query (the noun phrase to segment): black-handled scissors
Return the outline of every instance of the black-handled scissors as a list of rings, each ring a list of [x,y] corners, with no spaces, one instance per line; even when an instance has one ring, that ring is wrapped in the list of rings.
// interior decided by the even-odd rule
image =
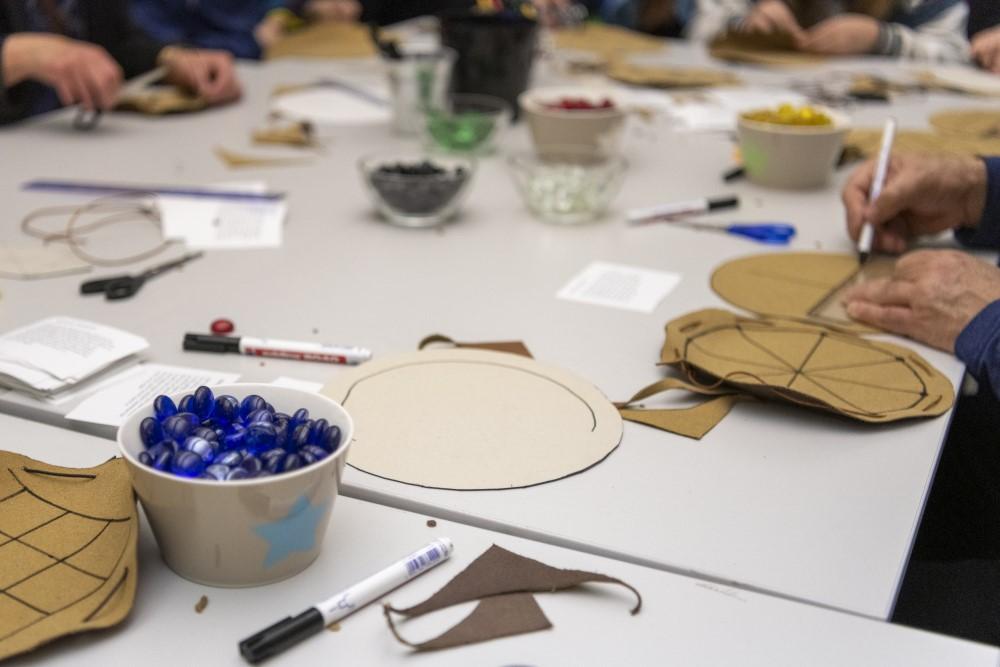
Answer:
[[[129,298],[136,294],[147,281],[162,274],[203,256],[204,252],[194,252],[186,255],[178,259],[155,266],[141,273],[134,275],[125,275],[89,281],[82,283],[80,289],[81,294],[89,294],[104,293],[107,300],[119,300]]]

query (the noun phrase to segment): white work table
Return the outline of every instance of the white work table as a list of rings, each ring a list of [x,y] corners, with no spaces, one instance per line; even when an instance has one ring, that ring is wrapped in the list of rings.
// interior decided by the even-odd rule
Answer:
[[[564,228],[538,222],[524,209],[500,155],[482,160],[460,220],[438,230],[405,230],[377,221],[354,165],[363,153],[415,146],[380,127],[326,129],[327,149],[306,166],[229,171],[211,152],[216,145],[246,151],[249,131],[265,121],[268,93],[278,84],[307,82],[323,75],[360,76],[374,65],[285,61],[242,68],[246,95],[239,105],[189,116],[150,119],[113,115],[90,135],[71,131],[66,112],[0,132],[0,169],[0,198],[6,204],[0,239],[18,239],[17,220],[33,208],[85,200],[19,189],[24,181],[36,178],[96,179],[115,182],[192,184],[258,179],[289,195],[290,213],[281,250],[216,252],[147,284],[134,299],[119,304],[77,295],[80,276],[35,282],[0,281],[0,332],[55,314],[82,317],[123,328],[150,339],[148,360],[236,372],[246,381],[268,381],[280,375],[325,382],[344,370],[326,365],[182,352],[184,332],[205,332],[213,318],[231,317],[240,334],[369,346],[379,358],[413,350],[424,335],[440,332],[462,341],[523,339],[538,360],[565,368],[591,381],[613,400],[622,400],[661,375],[656,365],[665,322],[700,307],[728,307],[709,289],[709,274],[719,263],[769,248],[731,237],[658,226],[627,228],[621,216],[624,208],[731,192],[742,195],[743,209],[714,219],[792,221],[800,231],[790,250],[850,251],[838,194],[845,170],[825,190],[799,193],[768,190],[743,182],[725,186],[719,176],[732,165],[732,144],[725,136],[672,133],[662,124],[633,123],[624,148],[631,165],[622,193],[603,223]],[[499,492],[445,492],[397,484],[348,469],[344,494],[560,545],[883,619],[889,617],[948,424],[948,417],[884,426],[868,426],[784,405],[742,404],[700,443],[629,422],[621,446],[605,462],[577,476],[529,489]],[[593,259],[679,272],[684,279],[653,314],[645,315],[556,300],[556,291]],[[890,112],[905,126],[923,127],[931,110],[977,104],[968,98],[936,94],[848,110],[861,126],[877,127]],[[63,417],[73,404],[42,406],[11,393],[0,396],[0,411],[109,436],[110,431],[69,423]],[[908,342],[958,385],[963,369],[954,358]],[[698,62],[704,58],[692,47],[674,45],[664,58],[671,62]],[[772,84],[780,75],[743,68],[746,79]],[[830,68],[892,68],[883,61],[851,61]],[[516,127],[504,146],[527,146],[526,128]]]
[[[996,666],[1000,661],[998,649],[726,587],[438,519],[436,528],[426,526],[431,515],[415,514],[342,497],[336,503],[321,555],[305,572],[277,584],[247,589],[211,588],[184,580],[165,566],[142,514],[139,548],[139,578],[134,609],[126,622],[112,629],[60,640],[7,664],[80,665],[84,664],[203,665],[240,665],[238,641],[285,616],[296,613],[354,583],[439,536],[451,537],[455,545],[453,558],[384,598],[398,606],[414,604],[427,598],[493,544],[556,567],[583,569],[617,577],[636,587],[643,596],[642,612],[632,617],[628,612],[634,597],[615,586],[594,585],[578,590],[536,596],[554,629],[449,650],[418,654],[396,642],[389,632],[377,602],[340,622],[340,630],[323,632],[264,664],[273,665],[313,665],[347,661],[362,665],[550,665],[554,664],[813,665],[943,665]],[[6,416],[0,416],[1,447],[51,463],[84,468],[104,462],[117,451],[109,441]],[[469,604],[402,624],[401,633],[416,642],[435,636],[472,610]],[[203,594],[209,602],[200,615],[193,609]]]

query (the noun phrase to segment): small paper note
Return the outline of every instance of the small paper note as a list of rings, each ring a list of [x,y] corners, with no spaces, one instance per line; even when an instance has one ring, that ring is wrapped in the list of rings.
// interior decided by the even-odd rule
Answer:
[[[239,378],[238,374],[226,373],[207,370],[163,365],[150,363],[141,365],[122,374],[120,381],[84,400],[67,415],[67,419],[114,426],[120,426],[133,412],[152,402],[157,395],[193,390],[202,385],[209,386],[232,382]]]
[[[674,289],[681,279],[679,274],[601,262],[593,262],[556,294],[557,298],[584,303],[599,305],[647,313],[652,313],[666,295]]]
[[[284,222],[288,205],[282,200],[274,201],[262,200],[258,201],[226,198],[220,191],[220,198],[173,196],[158,196],[158,205],[161,211],[163,235],[167,239],[184,241],[188,247],[198,249],[226,249],[278,247],[282,244]],[[267,190],[264,183],[227,184],[219,186],[224,192],[243,192],[259,194]]]

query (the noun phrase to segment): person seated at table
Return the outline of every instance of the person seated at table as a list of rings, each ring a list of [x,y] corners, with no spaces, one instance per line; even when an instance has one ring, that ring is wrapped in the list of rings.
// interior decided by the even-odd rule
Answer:
[[[970,13],[968,33],[971,40],[973,59],[984,69],[1000,74],[1000,3],[996,0],[968,0]]]
[[[599,0],[588,7],[590,14],[609,24],[617,25],[650,34],[668,37],[680,37],[694,12],[696,0]]]
[[[131,0],[132,19],[152,37],[166,43],[185,43],[200,47],[224,50],[239,58],[259,59],[264,51],[282,36],[287,29],[308,20],[354,21],[361,16],[362,6],[357,0]]]
[[[8,123],[64,106],[78,105],[88,110],[106,110],[114,107],[123,80],[161,66],[165,68],[167,81],[191,90],[211,104],[219,104],[238,98],[240,91],[231,56],[224,52],[165,45],[151,39],[136,28],[129,19],[126,0],[9,0],[0,5],[0,123]]]
[[[966,364],[971,374],[1000,394],[1000,268],[963,252],[952,250],[923,250],[902,256],[890,277],[866,282],[847,294],[846,305],[849,316],[890,332],[901,334],[956,355]],[[864,224],[875,225],[874,249],[892,253],[903,253],[915,237],[950,230],[966,245],[1000,249],[1000,158],[897,156],[892,159],[884,188],[875,203],[868,203],[875,167],[871,160],[852,174],[843,192],[849,235],[857,240]]]
[[[706,42],[730,30],[758,33],[783,33],[789,35],[797,50],[826,55],[879,55],[940,62],[967,62],[969,55],[966,27],[968,9],[962,0],[699,0],[688,36]]]

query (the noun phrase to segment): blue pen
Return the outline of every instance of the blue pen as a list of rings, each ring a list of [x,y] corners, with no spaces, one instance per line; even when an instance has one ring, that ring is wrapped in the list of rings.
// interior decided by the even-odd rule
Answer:
[[[59,180],[35,180],[24,184],[22,189],[36,191],[51,191],[75,194],[106,195],[145,195],[154,194],[251,202],[274,202],[284,199],[284,193],[260,193],[216,190],[205,188],[189,188],[151,185],[147,186]]]
[[[795,228],[791,225],[783,223],[734,223],[726,225],[716,225],[709,223],[693,221],[672,220],[669,224],[700,230],[712,231],[746,238],[761,243],[773,245],[788,245],[790,241],[796,234]]]

